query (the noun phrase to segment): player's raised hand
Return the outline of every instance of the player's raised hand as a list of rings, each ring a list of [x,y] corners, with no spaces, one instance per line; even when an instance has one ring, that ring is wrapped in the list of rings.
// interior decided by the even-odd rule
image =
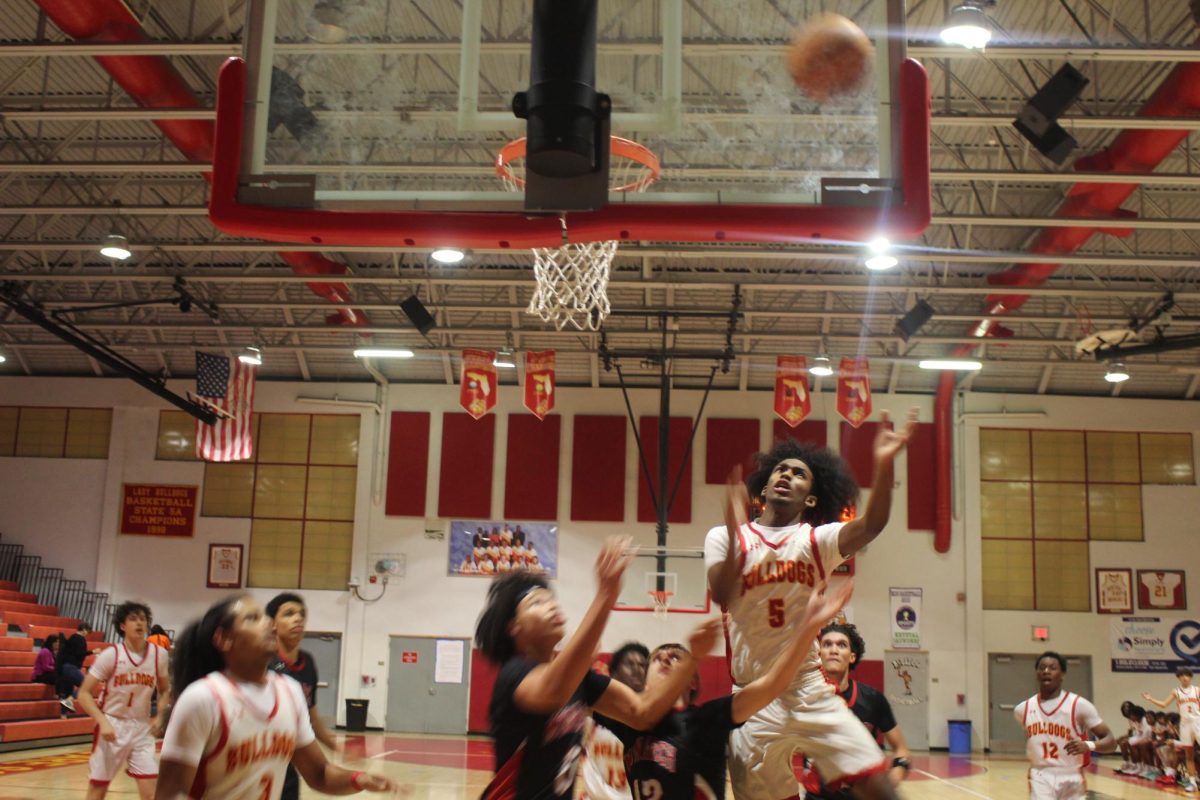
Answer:
[[[390,778],[379,774],[361,772],[354,775],[353,786],[361,791],[376,793],[388,793],[393,796],[406,796],[412,793],[411,786],[402,785]]]
[[[890,462],[903,449],[916,433],[917,425],[918,409],[914,407],[909,410],[904,427],[900,430],[890,430],[887,426],[890,419],[889,411],[883,411],[881,415],[881,423],[873,447],[876,462]]]
[[[615,597],[620,591],[623,579],[623,574],[637,552],[637,548],[633,546],[633,538],[626,536],[608,538],[601,550],[596,562],[596,574],[601,591],[607,591]]]
[[[732,542],[737,542],[738,530],[748,521],[747,514],[747,509],[750,505],[750,499],[743,478],[743,471],[741,465],[737,465],[732,470],[727,480],[725,497],[724,510],[725,523]]]
[[[816,587],[810,595],[805,612],[805,624],[801,627],[806,627],[811,624],[823,625],[832,618],[845,606],[852,594],[854,585],[852,577],[841,581],[831,590],[827,581]]]
[[[689,636],[688,645],[694,660],[698,661],[706,655],[711,652],[717,641],[721,631],[721,621],[718,617],[705,621],[692,630]]]

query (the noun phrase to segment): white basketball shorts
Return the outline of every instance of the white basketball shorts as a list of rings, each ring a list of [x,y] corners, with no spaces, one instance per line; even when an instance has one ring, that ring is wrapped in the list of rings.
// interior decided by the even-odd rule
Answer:
[[[1085,800],[1087,796],[1086,781],[1082,771],[1076,770],[1031,768],[1028,774],[1029,794],[1030,800]]]
[[[101,738],[98,731],[94,733],[93,747],[89,761],[90,772],[89,777],[92,784],[103,785],[110,783],[123,766],[127,766],[126,771],[129,776],[136,779],[155,779],[159,773],[155,753],[155,740],[150,731],[150,722],[146,720],[128,720],[109,716],[108,720],[117,734],[115,742]]]

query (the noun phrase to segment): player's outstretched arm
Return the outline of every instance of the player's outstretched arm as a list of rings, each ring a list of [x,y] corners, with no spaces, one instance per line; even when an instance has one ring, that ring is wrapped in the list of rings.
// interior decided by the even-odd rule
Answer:
[[[695,672],[699,657],[710,652],[715,644],[720,633],[720,620],[712,619],[703,623],[693,630],[689,637],[688,647],[691,653],[685,655],[673,665],[669,678],[660,682],[640,694],[616,680],[610,682],[609,687],[593,706],[596,711],[637,730],[648,730],[654,727],[672,708],[689,685]]]
[[[636,553],[630,537],[613,537],[607,541],[598,556],[595,569],[599,588],[580,625],[557,656],[551,662],[539,666],[530,671],[518,686],[514,694],[514,701],[519,709],[532,713],[549,713],[563,707],[577,689],[589,670],[609,615],[619,596],[624,572]]]
[[[94,698],[94,691],[98,681],[90,672],[86,676],[82,685],[80,686],[76,700],[78,707],[97,722],[99,737],[111,741],[116,741],[116,733],[106,715],[101,711]]]
[[[733,695],[731,720],[736,724],[743,723],[781,694],[791,682],[810,651],[814,640],[821,629],[847,602],[853,591],[853,579],[847,579],[833,590],[827,591],[824,585],[817,587],[812,593],[795,637],[785,651],[779,655],[766,673]]]
[[[893,765],[889,771],[889,777],[893,786],[897,786],[905,780],[911,768],[909,761],[911,753],[900,727],[897,725],[884,733],[884,739],[893,757]]]
[[[918,409],[914,408],[909,411],[904,428],[898,431],[888,430],[889,415],[885,410],[882,414],[880,427],[874,443],[874,477],[868,501],[863,515],[843,525],[839,535],[839,548],[842,556],[849,558],[873,541],[885,527],[890,515],[894,478],[894,460],[916,433]]]
[[[1111,753],[1117,749],[1117,742],[1111,731],[1106,724],[1101,721],[1090,729],[1096,740],[1092,742],[1080,740],[1072,740],[1067,743],[1066,748],[1067,752],[1076,755],[1091,751],[1102,753]]]
[[[292,763],[306,783],[315,790],[324,794],[339,795],[348,795],[362,791],[396,793],[399,787],[394,781],[382,775],[349,770],[329,762],[319,744],[314,741],[294,752]]]
[[[1161,708],[1166,708],[1176,701],[1176,697],[1174,693],[1170,694],[1165,700],[1159,700],[1155,698],[1148,692],[1143,692],[1142,697],[1146,700]]]
[[[747,490],[743,481],[742,469],[740,465],[734,468],[727,481],[724,505],[724,517],[728,537],[724,559],[708,567],[707,576],[712,600],[725,609],[734,596],[740,575],[740,551],[738,531],[747,522],[746,511],[750,502]]]

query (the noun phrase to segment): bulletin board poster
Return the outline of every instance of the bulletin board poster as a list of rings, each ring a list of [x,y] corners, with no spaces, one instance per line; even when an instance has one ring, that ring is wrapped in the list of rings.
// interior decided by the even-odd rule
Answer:
[[[120,523],[121,534],[172,537],[193,537],[198,486],[171,485],[124,484]]]
[[[521,569],[535,571],[552,578],[556,577],[558,526],[554,523],[466,520],[456,520],[450,522],[450,533],[448,574],[454,576],[488,577]]]

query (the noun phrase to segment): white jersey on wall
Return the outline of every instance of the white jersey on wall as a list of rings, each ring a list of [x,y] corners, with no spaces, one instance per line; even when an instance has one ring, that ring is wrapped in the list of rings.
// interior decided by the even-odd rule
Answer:
[[[1147,587],[1149,604],[1153,607],[1171,608],[1175,606],[1175,591],[1181,581],[1180,575],[1172,573],[1141,573],[1141,582]]]
[[[731,615],[726,637],[731,651],[731,671],[734,683],[743,686],[762,676],[792,641],[797,633],[795,626],[802,617],[812,592],[844,560],[839,550],[838,535],[844,523],[836,522],[815,528],[805,523],[775,529],[748,522],[738,530],[738,545],[741,555],[741,579],[726,610]],[[723,524],[710,530],[705,539],[705,559],[707,568],[724,562],[730,538]],[[816,642],[791,686],[798,687],[806,674],[820,666]]]
[[[1173,692],[1178,704],[1181,720],[1186,719],[1190,720],[1194,726],[1200,719],[1200,687],[1194,685],[1185,689],[1181,686],[1175,688]]]
[[[1043,702],[1038,694],[1015,706],[1014,716],[1021,724],[1027,737],[1027,755],[1033,768],[1079,770],[1090,764],[1090,754],[1086,752],[1076,755],[1067,752],[1066,745],[1073,740],[1086,741],[1090,730],[1102,722],[1092,702],[1073,693],[1065,691],[1055,698]]]
[[[156,645],[147,642],[145,651],[140,657],[130,652],[123,641],[106,649],[98,655],[88,671],[103,687],[97,702],[104,713],[115,718],[137,720],[150,720],[151,698],[161,679],[166,680],[168,669],[168,657],[166,652]]]

